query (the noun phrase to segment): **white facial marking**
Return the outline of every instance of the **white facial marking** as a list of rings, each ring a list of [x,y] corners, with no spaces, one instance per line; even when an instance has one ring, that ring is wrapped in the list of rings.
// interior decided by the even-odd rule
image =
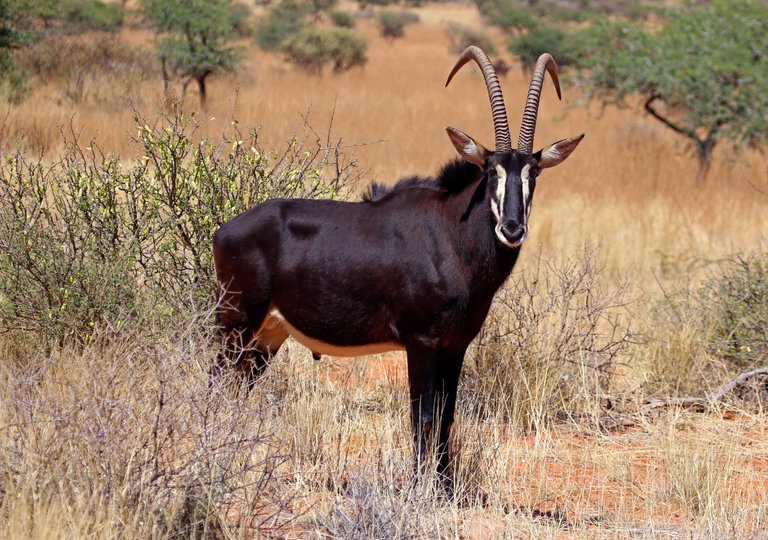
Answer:
[[[505,195],[506,189],[506,181],[507,175],[505,169],[500,165],[496,165],[496,170],[498,179],[496,193],[499,207],[502,213],[503,212]]]
[[[528,207],[529,191],[530,164],[526,164],[523,168],[521,172],[522,192],[522,200],[523,206],[527,212]]]
[[[491,197],[491,210],[496,219],[497,225],[501,220],[501,214],[503,211],[503,204],[505,187],[506,173],[504,169],[498,164],[496,168],[498,179],[496,194],[496,198]]]
[[[525,230],[524,234],[520,241],[520,243],[524,242],[528,234],[528,226],[527,222],[531,211],[530,190],[530,171],[531,167],[530,164],[526,164],[521,171],[522,193],[522,197],[524,212],[524,221],[523,225]]]
[[[504,202],[506,191],[506,182],[507,174],[504,168],[500,165],[496,165],[497,179],[497,183],[496,196],[498,201],[496,210],[494,212],[493,198],[492,201],[492,210],[497,219],[495,230],[495,233],[498,239],[505,245],[509,247],[516,247],[508,241],[502,232],[502,216],[504,209]]]

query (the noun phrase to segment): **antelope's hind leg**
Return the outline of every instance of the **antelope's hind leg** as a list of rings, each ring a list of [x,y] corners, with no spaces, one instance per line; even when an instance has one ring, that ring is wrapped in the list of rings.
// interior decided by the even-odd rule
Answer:
[[[248,390],[252,388],[288,335],[278,320],[268,314],[270,306],[269,300],[258,302],[248,302],[239,295],[224,293],[221,297],[221,301],[218,313],[219,331],[223,339],[222,347],[210,372],[211,385],[229,372],[234,371],[240,381],[244,382]]]

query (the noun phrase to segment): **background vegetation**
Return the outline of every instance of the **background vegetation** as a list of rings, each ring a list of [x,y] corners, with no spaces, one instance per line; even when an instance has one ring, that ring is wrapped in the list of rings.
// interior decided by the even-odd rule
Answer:
[[[200,88],[181,93],[186,74],[174,71],[165,89],[159,51],[166,36],[183,40],[184,31],[160,29],[139,3],[77,3],[79,10],[116,14],[112,27],[82,26],[59,1],[0,2],[4,92],[0,138],[0,528],[7,537],[223,537],[468,538],[643,537],[751,538],[764,533],[768,522],[768,431],[766,378],[757,376],[715,401],[692,408],[670,406],[669,397],[711,397],[738,373],[766,366],[768,350],[768,170],[761,149],[758,96],[748,114],[738,107],[766,65],[759,49],[746,53],[739,35],[720,41],[720,53],[704,50],[688,63],[639,48],[686,23],[702,29],[723,4],[692,6],[673,12],[640,3],[509,2],[407,6],[420,17],[398,40],[382,37],[378,3],[227,5],[226,33],[219,45],[235,52],[230,70],[216,69],[206,78],[206,111],[200,112]],[[553,46],[556,38],[532,39],[552,29],[563,38],[563,50],[551,49],[563,67],[563,104],[545,83],[536,146],[586,131],[579,153],[541,178],[530,236],[514,273],[464,364],[456,429],[455,500],[440,496],[429,479],[413,485],[405,365],[402,355],[313,361],[307,351],[289,341],[250,396],[234,396],[209,383],[206,372],[217,351],[209,241],[217,225],[265,198],[283,196],[354,198],[369,180],[393,180],[404,174],[429,174],[455,154],[442,130],[452,124],[488,143],[493,139],[485,92],[476,68],[463,70],[447,90],[442,86],[462,36],[482,35],[513,68],[502,82],[513,127],[527,88],[524,51]],[[632,90],[609,83],[612,73],[648,84],[663,65],[671,79],[707,80],[702,89],[725,99],[718,111],[758,136],[748,141],[723,123],[703,184],[686,139],[645,111],[647,85]],[[286,46],[303,33],[324,39],[338,27],[328,9],[350,12],[367,61],[363,70],[298,69]],[[744,2],[723,14],[718,36],[728,36],[729,18],[743,23],[745,36],[761,28],[760,5]],[[696,111],[659,97],[651,105],[667,119],[687,125]],[[272,48],[261,41],[278,35]]]
[[[94,327],[104,320],[116,325],[151,314],[172,319],[195,313],[200,307],[215,304],[216,298],[211,245],[216,228],[254,205],[274,197],[332,197],[345,194],[354,173],[339,154],[339,143],[330,147],[307,135],[290,141],[284,152],[266,152],[259,143],[257,130],[243,136],[236,127],[215,144],[205,139],[194,143],[195,121],[180,113],[152,127],[137,115],[139,157],[130,165],[105,152],[93,142],[87,147],[72,139],[58,162],[50,165],[27,157],[21,149],[0,164],[0,193],[2,200],[0,291],[2,330],[32,332],[40,339],[88,341]]]
[[[158,33],[157,54],[162,66],[163,80],[167,91],[171,74],[184,79],[182,95],[190,81],[195,81],[198,86],[201,107],[205,107],[207,78],[218,71],[233,70],[238,60],[238,51],[230,42],[236,35],[233,7],[229,0],[142,0],[143,15],[152,23]]]
[[[354,20],[348,11],[332,10],[334,2],[304,3],[293,0],[281,0],[280,3],[270,8],[267,15],[260,19],[257,25],[256,34],[257,43],[263,50],[284,52],[287,60],[304,70],[307,74],[320,75],[325,65],[332,64],[334,73],[339,73],[355,67],[364,65],[367,60],[366,54],[367,44],[366,39],[352,28]],[[335,27],[325,28],[313,23],[318,21],[323,11]]]

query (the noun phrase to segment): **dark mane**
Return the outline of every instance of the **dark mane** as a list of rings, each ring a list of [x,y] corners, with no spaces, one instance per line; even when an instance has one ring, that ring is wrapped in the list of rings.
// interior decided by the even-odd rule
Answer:
[[[362,196],[363,200],[368,202],[380,200],[390,193],[401,190],[414,187],[432,189],[443,192],[449,195],[459,192],[480,177],[482,170],[476,165],[462,159],[454,159],[443,166],[436,177],[409,176],[401,179],[391,186],[386,186],[379,183],[372,183]]]

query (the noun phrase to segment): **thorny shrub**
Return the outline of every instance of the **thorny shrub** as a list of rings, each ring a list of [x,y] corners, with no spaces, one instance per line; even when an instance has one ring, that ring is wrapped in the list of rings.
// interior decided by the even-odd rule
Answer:
[[[80,102],[88,98],[102,105],[124,106],[127,97],[142,94],[138,90],[139,85],[152,76],[150,51],[129,44],[122,38],[106,32],[98,32],[85,35],[73,35],[51,34],[44,37],[32,46],[20,49],[15,56],[21,68],[45,81],[56,79],[62,82],[64,96],[73,102]],[[105,78],[113,80],[119,84],[104,84]]]
[[[765,365],[768,361],[768,253],[748,256],[736,255],[724,261],[698,292],[698,302],[702,309],[706,327],[712,332],[709,344],[711,351],[724,359],[729,365],[738,370],[745,370]]]
[[[376,17],[381,35],[386,39],[391,40],[404,37],[406,25],[417,23],[420,17],[415,12],[407,11],[398,11],[385,9],[378,11]]]
[[[64,20],[64,31],[78,33],[93,30],[115,32],[124,24],[124,5],[96,0],[64,0],[59,3],[60,15]]]
[[[486,323],[467,356],[460,399],[464,413],[472,417],[494,418],[511,423],[520,430],[542,429],[557,418],[580,417],[597,411],[591,405],[599,405],[601,397],[607,392],[611,375],[620,356],[634,340],[627,308],[629,302],[627,286],[606,290],[600,279],[600,269],[596,252],[589,248],[562,261],[546,261],[539,257],[512,277],[496,298]]]
[[[326,14],[332,24],[337,27],[346,28],[353,28],[355,25],[355,16],[351,12],[338,9],[331,9],[326,12]]]
[[[169,339],[159,336],[151,343],[125,331],[117,341],[110,332],[97,332],[90,344],[77,350],[66,345],[52,355],[41,354],[25,365],[5,363],[0,368],[0,416],[3,422],[3,435],[0,439],[0,508],[5,536],[33,536],[36,529],[41,537],[212,538],[274,534],[285,524],[284,514],[298,495],[282,469],[289,457],[276,440],[267,403],[228,396],[227,392],[209,391],[207,379],[197,362],[211,355],[210,332],[202,323],[211,319],[205,312],[189,324],[176,326],[178,334]]]
[[[352,68],[364,65],[367,60],[366,52],[367,48],[367,43],[363,35],[350,28],[327,28],[307,27],[288,39],[284,44],[283,49],[287,56],[288,60],[307,72],[316,75],[321,74],[324,66],[331,63],[335,73],[343,72]]]
[[[216,302],[211,248],[213,234],[221,224],[266,199],[277,197],[338,197],[356,180],[355,161],[344,161],[340,146],[309,131],[291,140],[283,152],[269,152],[261,147],[256,129],[244,136],[235,125],[216,142],[195,135],[199,125],[191,118],[178,114],[151,124],[136,115],[137,143],[142,155],[132,163],[123,163],[116,156],[105,154],[94,142],[87,146],[71,139],[59,161],[50,165],[29,157],[21,150],[5,157],[0,165],[0,331],[25,330],[45,340],[87,339],[93,326],[105,320],[118,326],[127,319],[148,314],[161,317],[182,315]]]
[[[260,19],[256,25],[256,42],[262,50],[272,51],[281,49],[287,41],[309,25],[305,17],[309,14],[309,5],[293,0],[282,0],[277,4],[271,7],[266,16]]]
[[[497,49],[493,42],[488,35],[483,32],[458,23],[450,23],[447,27],[445,31],[450,43],[450,51],[458,55],[468,47],[473,45],[481,48],[489,55],[493,56],[497,54]]]
[[[653,307],[650,323],[654,329],[654,339],[649,344],[650,392],[657,394],[705,394],[741,372],[765,366],[768,361],[768,254],[763,252],[751,254],[735,254],[718,262],[702,285],[687,284],[666,292],[664,299]]]
[[[576,63],[578,47],[575,43],[576,37],[557,27],[539,23],[520,36],[514,36],[509,40],[508,50],[521,60],[524,67],[528,72],[532,72],[540,55],[547,52],[555,58],[559,69]]]
[[[363,538],[373,540],[432,538],[445,536],[446,532],[434,518],[436,494],[430,491],[428,481],[398,492],[381,483],[369,480],[370,477],[377,478],[376,474],[357,474],[352,477],[326,513],[315,516],[315,524],[320,531],[331,538]]]

